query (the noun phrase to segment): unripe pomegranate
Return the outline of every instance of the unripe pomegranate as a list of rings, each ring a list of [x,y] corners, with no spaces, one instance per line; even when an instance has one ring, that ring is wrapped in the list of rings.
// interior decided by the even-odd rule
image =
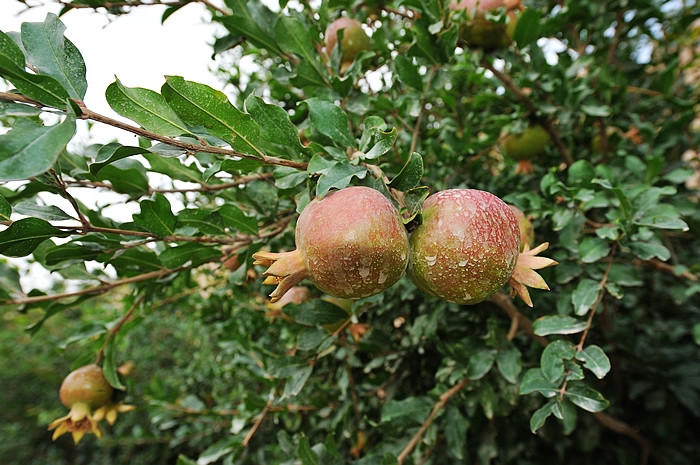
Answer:
[[[529,249],[534,245],[535,235],[533,226],[530,220],[526,216],[522,210],[513,205],[509,205],[509,207],[514,214],[518,222],[520,233],[520,239],[521,243],[520,248],[521,253],[526,247]]]
[[[431,195],[423,204],[422,223],[415,229],[410,238],[411,256],[409,275],[414,283],[424,291],[445,300],[461,304],[474,304],[485,300],[508,282],[528,305],[532,305],[526,286],[546,288],[546,283],[532,270],[552,265],[554,261],[541,257],[530,257],[531,253],[520,253],[520,231],[516,217],[508,206],[496,196],[484,191],[469,189],[451,189]],[[544,250],[546,244],[535,251]]]
[[[326,53],[329,58],[338,41],[338,31],[343,30],[343,37],[341,41],[342,56],[341,57],[341,71],[350,66],[360,52],[370,49],[370,39],[363,29],[361,23],[354,19],[342,16],[336,19],[326,28],[325,37]]]
[[[65,433],[70,432],[76,445],[86,433],[95,434],[99,439],[103,436],[98,424],[104,417],[112,425],[116,420],[118,413],[134,410],[134,406],[111,402],[113,389],[104,376],[102,368],[95,364],[84,366],[73,371],[63,380],[59,392],[59,397],[62,403],[70,409],[69,414],[52,422],[49,426],[49,430],[55,429],[52,439],[56,439]]]
[[[277,284],[277,288],[270,294],[271,302],[276,302],[291,288],[304,279],[309,278],[319,289],[332,296],[351,299],[365,297],[379,293],[393,285],[403,274],[407,265],[409,252],[407,234],[398,211],[391,202],[378,191],[367,187],[356,186],[334,191],[323,198],[311,200],[299,217],[295,229],[296,250],[283,253],[258,252],[253,255],[254,264],[267,266],[265,284]]]
[[[456,10],[465,9],[469,18],[460,28],[460,40],[468,46],[481,48],[488,51],[501,47],[507,46],[512,40],[517,20],[516,10],[520,8],[520,0],[463,0],[452,4],[450,8]],[[487,19],[485,13],[503,7],[507,8],[508,16],[506,23],[499,23]]]
[[[505,136],[502,142],[503,151],[505,155],[517,161],[516,173],[531,173],[534,169],[530,161],[544,152],[546,146],[550,140],[550,133],[541,125],[535,124],[527,127],[522,133],[512,133]]]
[[[98,366],[93,364],[84,366],[73,371],[63,380],[59,392],[60,401],[71,410],[67,415],[52,422],[49,426],[49,430],[55,429],[53,436],[54,440],[66,432],[71,432],[76,445],[86,433],[92,433],[99,437],[103,436],[97,422],[93,417],[93,410],[108,404],[113,393],[113,389],[105,378],[102,369]]]

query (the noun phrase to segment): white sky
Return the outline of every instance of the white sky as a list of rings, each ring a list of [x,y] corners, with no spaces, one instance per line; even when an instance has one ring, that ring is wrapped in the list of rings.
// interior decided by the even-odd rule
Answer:
[[[216,25],[208,23],[209,14],[201,3],[194,3],[184,7],[172,15],[161,26],[161,18],[165,6],[144,6],[133,8],[128,15],[108,17],[104,10],[74,9],[60,18],[67,28],[65,34],[81,52],[86,63],[88,88],[84,101],[89,109],[121,120],[111,109],[104,98],[105,89],[118,77],[126,87],[143,87],[158,91],[163,83],[165,75],[177,75],[221,89],[222,85],[210,70],[215,67],[215,61],[211,59],[213,42],[218,30]],[[0,29],[4,32],[19,31],[22,22],[43,22],[48,12],[57,14],[62,7],[53,0],[35,1],[29,3],[46,5],[27,10],[23,4],[16,0],[0,0]],[[95,125],[90,133],[95,141],[106,142],[117,137],[123,143],[135,143],[135,138],[101,125]]]

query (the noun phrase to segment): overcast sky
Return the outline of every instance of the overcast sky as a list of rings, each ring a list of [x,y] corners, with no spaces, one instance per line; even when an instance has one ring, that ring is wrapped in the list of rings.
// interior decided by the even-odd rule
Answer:
[[[118,77],[126,87],[144,87],[158,91],[163,83],[165,75],[177,75],[221,89],[221,85],[209,70],[216,64],[211,58],[212,52],[211,46],[217,31],[217,26],[208,23],[209,14],[201,3],[192,3],[172,15],[161,26],[161,17],[165,7],[159,6],[144,6],[133,8],[129,14],[116,17],[107,17],[104,10],[96,12],[89,9],[75,9],[60,17],[67,28],[65,35],[78,47],[86,63],[88,88],[84,103],[92,110],[113,117],[118,117],[108,105],[104,97],[105,89]],[[48,13],[58,14],[60,7],[54,0],[45,0],[41,2],[49,5],[28,9],[17,0],[0,0],[0,29],[4,32],[19,31],[22,22],[42,22]],[[98,141],[105,142],[121,135],[109,128],[96,126],[91,133]],[[119,138],[125,144],[129,139]]]

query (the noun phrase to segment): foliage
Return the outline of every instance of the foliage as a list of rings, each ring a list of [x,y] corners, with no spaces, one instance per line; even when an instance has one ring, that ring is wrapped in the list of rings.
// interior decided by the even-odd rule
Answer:
[[[51,272],[54,287],[47,292],[21,283],[18,260],[0,260],[0,302],[8,329],[0,334],[4,359],[13,361],[0,379],[4,395],[1,455],[7,463],[31,460],[39,454],[53,463],[303,463],[391,464],[396,463],[691,463],[700,452],[694,434],[700,424],[700,282],[700,231],[697,90],[698,5],[693,1],[587,2],[525,1],[510,45],[489,52],[461,47],[459,29],[467,14],[448,8],[447,1],[327,2],[214,2],[199,0],[228,32],[213,43],[215,53],[236,63],[220,89],[168,75],[161,89],[128,88],[117,80],[104,91],[113,112],[134,122],[126,124],[91,110],[84,102],[87,64],[55,15],[0,34],[0,76],[14,89],[0,94],[0,255],[19,257]],[[349,314],[311,287],[312,298],[282,307],[270,304],[252,253],[294,249],[294,220],[310,199],[353,184],[378,188],[400,206],[408,228],[420,220],[420,206],[427,193],[460,186],[490,191],[524,211],[559,266],[542,270],[552,292],[533,291],[534,310],[500,292],[476,306],[458,306],[423,294],[405,277],[384,293],[352,302]],[[76,448],[63,436],[52,446],[43,425],[62,414],[56,393],[65,373],[97,358],[111,383],[138,411],[124,414],[101,442],[88,437]],[[325,55],[322,31],[341,14],[359,19],[371,35],[371,47],[340,73],[342,50]],[[533,122],[544,126],[552,140],[529,173],[515,173],[515,161],[500,154],[502,134],[521,131]],[[138,147],[112,142],[81,147],[71,142],[81,118],[139,136]],[[64,1],[64,13],[86,6],[119,16],[142,2]],[[169,3],[162,18],[185,13],[191,1]],[[116,369],[129,360],[136,368],[126,377]],[[507,21],[504,10],[488,13],[491,21]],[[237,67],[251,57],[255,70]]]

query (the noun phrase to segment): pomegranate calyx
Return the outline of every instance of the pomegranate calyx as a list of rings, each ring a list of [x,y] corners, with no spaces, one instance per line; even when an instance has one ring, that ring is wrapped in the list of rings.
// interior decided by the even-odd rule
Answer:
[[[116,403],[111,402],[99,408],[94,412],[93,419],[98,422],[104,419],[111,425],[115,423],[119,413],[123,413],[127,412],[132,411],[136,408],[134,405],[123,404],[122,402]]]
[[[263,273],[266,278],[262,284],[278,285],[270,295],[270,302],[275,303],[289,290],[303,280],[308,277],[308,272],[305,265],[304,260],[298,249],[290,252],[277,253],[260,251],[253,254],[254,261],[254,265],[268,266],[268,269]]]
[[[549,290],[548,285],[540,275],[534,271],[559,264],[555,260],[543,257],[537,255],[548,248],[549,243],[545,242],[530,250],[527,244],[522,252],[518,256],[517,262],[513,273],[508,282],[511,287],[511,296],[519,295],[528,306],[534,307],[527,288],[530,287],[545,290]]]
[[[54,441],[59,437],[66,433],[71,433],[75,444],[78,444],[85,434],[92,433],[99,438],[103,437],[97,421],[93,416],[90,407],[87,403],[78,402],[72,405],[70,412],[66,415],[51,422],[48,427],[49,431],[55,429],[52,438]]]

